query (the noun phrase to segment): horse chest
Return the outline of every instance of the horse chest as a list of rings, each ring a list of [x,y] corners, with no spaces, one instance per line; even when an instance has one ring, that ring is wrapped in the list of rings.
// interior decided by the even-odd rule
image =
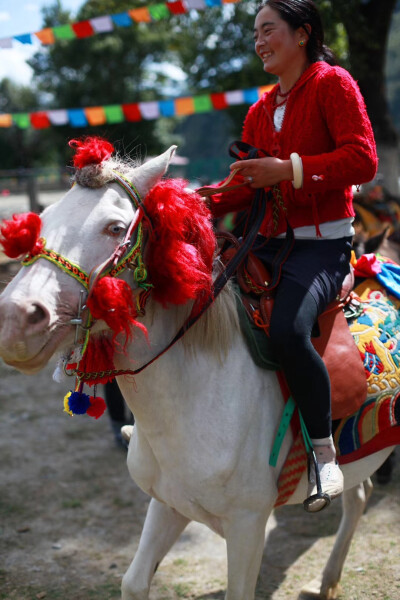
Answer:
[[[145,462],[133,460],[130,465],[128,460],[129,470],[133,479],[142,490],[150,496],[174,509],[181,514],[188,518],[205,524],[218,533],[222,532],[219,519],[215,514],[216,506],[219,502],[218,494],[212,492],[212,486],[196,480],[195,476],[190,477],[178,475],[176,470],[172,469],[162,470],[153,455],[153,460],[149,456]]]

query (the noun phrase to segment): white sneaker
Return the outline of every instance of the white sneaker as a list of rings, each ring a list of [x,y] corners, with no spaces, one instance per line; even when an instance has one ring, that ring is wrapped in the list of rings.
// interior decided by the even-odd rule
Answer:
[[[310,457],[309,462],[309,482],[307,498],[304,502],[304,508],[309,512],[317,512],[329,505],[332,500],[340,495],[343,491],[343,475],[336,461],[334,448],[327,446],[314,446],[317,461],[317,465],[321,484],[322,494],[318,494],[314,462]]]
[[[131,425],[123,425],[120,430],[122,438],[129,444],[132,434],[133,430],[133,426]]]

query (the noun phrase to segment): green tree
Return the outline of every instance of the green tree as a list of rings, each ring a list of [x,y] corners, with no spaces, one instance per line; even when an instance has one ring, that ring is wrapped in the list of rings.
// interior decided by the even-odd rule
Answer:
[[[253,28],[258,2],[254,0],[247,0],[234,5],[209,8],[205,14],[182,16],[175,26],[171,51],[176,50],[175,59],[187,75],[187,85],[189,93],[210,92],[218,92],[262,86],[276,81],[276,78],[264,72],[259,59],[254,52]],[[183,135],[184,143],[182,152],[189,157],[199,175],[203,177],[207,166],[212,179],[224,176],[230,160],[228,154],[229,143],[240,137],[243,121],[248,109],[247,105],[229,107],[223,115],[219,112],[192,116],[178,126],[177,131]],[[322,8],[325,19],[327,40],[343,64],[347,66],[348,52],[347,39],[343,25],[334,21],[330,4],[324,2]]]
[[[380,172],[384,178],[386,187],[398,196],[398,173],[397,135],[388,106],[385,79],[385,67],[390,27],[396,0],[315,0],[321,12],[326,32],[326,42],[335,52],[341,65],[350,70],[360,86],[374,130],[380,158]],[[223,90],[263,85],[271,80],[262,70],[253,48],[252,33],[256,4],[253,0],[222,9],[213,9],[213,16],[209,19],[199,19],[191,26],[182,31],[184,43],[181,49],[181,63],[188,75],[188,82],[192,89]],[[228,111],[233,121],[234,138],[240,135],[240,129],[247,107]]]
[[[223,91],[261,86],[274,80],[264,73],[254,51],[252,33],[256,4],[256,0],[248,0],[235,4],[226,4],[156,22],[140,24],[80,40],[61,40],[47,49],[42,49],[30,61],[34,74],[34,84],[41,95],[32,100],[31,110],[37,109],[39,97],[50,108],[68,108],[158,100],[172,94],[168,71],[162,68],[166,63],[180,66],[187,75],[185,85],[174,89],[175,94]],[[316,0],[322,14],[328,43],[335,51],[342,65],[349,69],[358,81],[366,100],[379,148],[382,173],[389,179],[394,170],[390,163],[397,147],[397,135],[392,123],[387,103],[384,75],[388,34],[396,0]],[[239,106],[228,109],[223,116],[216,111],[208,115],[194,115],[185,121],[181,119],[152,121],[123,122],[85,130],[61,127],[39,133],[51,141],[65,160],[69,153],[65,142],[71,137],[89,132],[105,135],[129,151],[140,146],[143,154],[153,154],[174,141],[173,128],[184,141],[184,151],[192,157],[207,154],[214,159],[221,150],[216,134],[225,141],[239,137],[247,106]],[[87,0],[74,20],[81,20],[100,15],[117,13],[132,7],[131,0]],[[61,0],[57,0],[43,11],[44,26],[62,25],[71,22],[71,14],[63,9]],[[140,0],[139,6],[148,6],[148,0]]]
[[[168,31],[160,23],[133,25],[129,27],[119,27],[113,32],[96,35],[86,39],[60,40],[46,50],[38,51],[29,62],[34,72],[33,81],[39,92],[46,95],[47,108],[77,108],[112,105],[159,99],[167,78],[163,73],[156,72],[151,66],[163,61],[167,53]],[[172,126],[149,120],[131,123],[123,122],[88,128],[72,128],[68,126],[54,128],[53,135],[54,142],[66,159],[70,155],[66,143],[68,139],[87,133],[107,136],[112,142],[117,142],[119,149],[128,152],[139,150],[144,155],[160,152],[161,140],[165,143]],[[73,21],[81,21],[100,15],[120,13],[132,7],[132,0],[87,0]],[[52,27],[71,23],[71,14],[63,9],[61,0],[56,0],[52,5],[43,9],[44,27]]]
[[[18,167],[29,168],[45,163],[51,160],[52,152],[51,145],[47,137],[42,135],[40,131],[27,128],[12,127],[0,129],[0,161],[1,169],[10,169]],[[6,78],[0,81],[0,112],[7,113],[23,113],[31,110],[39,104],[39,99],[37,93],[30,87],[17,84]]]
[[[388,44],[388,51],[386,65],[387,87],[389,105],[393,121],[398,133],[400,130],[400,2],[398,0],[392,21]]]
[[[383,179],[385,187],[392,193],[399,197],[398,136],[389,109],[386,82],[386,64],[389,35],[391,23],[397,0],[331,0],[333,18],[343,23],[348,38],[350,69],[357,81],[364,96],[367,108],[374,130],[380,160],[379,171]]]

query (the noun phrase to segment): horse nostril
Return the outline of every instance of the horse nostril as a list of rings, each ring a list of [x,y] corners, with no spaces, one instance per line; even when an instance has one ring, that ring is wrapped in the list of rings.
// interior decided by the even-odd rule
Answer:
[[[27,312],[27,324],[32,325],[38,324],[39,323],[45,320],[47,315],[44,309],[38,304],[33,303],[28,309]]]

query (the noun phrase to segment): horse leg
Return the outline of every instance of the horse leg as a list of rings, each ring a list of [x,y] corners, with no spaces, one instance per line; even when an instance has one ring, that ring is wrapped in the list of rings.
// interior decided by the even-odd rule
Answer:
[[[227,545],[228,579],[226,596],[225,600],[253,600],[264,548],[265,538],[265,530],[268,514],[262,513],[253,513],[246,511],[245,513],[235,514],[235,518],[223,523],[223,530]]]
[[[324,600],[334,600],[339,595],[339,583],[344,563],[356,528],[360,518],[362,515],[372,491],[373,487],[371,480],[367,479],[366,481],[344,492],[342,498],[343,513],[333,549],[331,553],[322,575],[322,580],[316,579],[307,586],[302,589],[302,594],[308,597],[318,598]]]
[[[394,453],[391,453],[384,463],[377,469],[376,474],[377,482],[382,485],[385,485],[390,482],[393,469],[394,465]]]
[[[122,600],[147,600],[151,581],[154,574],[159,564],[182,532],[190,520],[166,505],[152,498],[149,506],[139,544],[136,554],[122,581]]]

